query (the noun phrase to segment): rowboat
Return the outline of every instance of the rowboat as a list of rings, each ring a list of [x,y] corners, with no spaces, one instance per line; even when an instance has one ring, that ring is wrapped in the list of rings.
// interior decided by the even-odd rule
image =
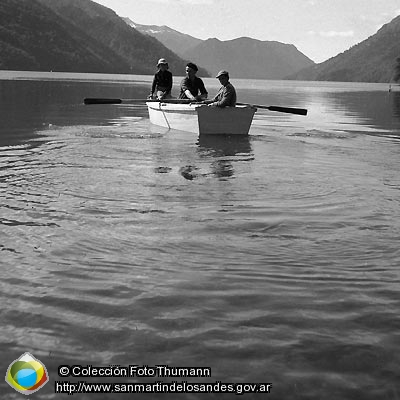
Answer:
[[[236,135],[247,135],[257,108],[250,105],[238,105],[234,107],[227,107],[223,108],[217,107],[212,107],[202,104],[181,104],[157,101],[145,102],[148,108],[150,123],[170,129],[192,132],[201,135],[221,134]]]
[[[85,98],[83,103],[87,105],[96,104],[105,104],[146,103],[148,110],[150,122],[156,125],[171,129],[193,132],[199,135],[248,135],[249,130],[255,113],[258,108],[276,112],[280,112],[298,115],[307,115],[307,109],[277,106],[256,105],[245,103],[236,103],[236,107],[212,107],[199,103],[190,103],[190,100],[170,99],[161,101],[153,99],[149,100],[137,99],[97,98]]]

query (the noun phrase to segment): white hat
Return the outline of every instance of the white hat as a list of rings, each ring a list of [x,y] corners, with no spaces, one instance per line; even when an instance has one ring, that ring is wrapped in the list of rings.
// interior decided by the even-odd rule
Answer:
[[[216,76],[216,78],[220,78],[218,77],[225,75],[229,78],[229,74],[228,71],[224,70],[221,70],[221,72],[220,70]]]
[[[160,58],[158,61],[157,66],[159,66],[161,64],[167,64],[168,66],[168,63],[165,58]]]

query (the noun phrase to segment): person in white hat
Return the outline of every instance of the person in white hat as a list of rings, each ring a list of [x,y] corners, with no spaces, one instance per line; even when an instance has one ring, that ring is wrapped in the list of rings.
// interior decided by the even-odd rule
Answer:
[[[171,92],[173,83],[173,79],[172,74],[168,69],[169,68],[168,63],[164,58],[159,58],[157,65],[158,70],[154,76],[150,96],[149,94],[148,99],[160,99],[158,100],[164,99],[171,98]]]
[[[222,85],[218,92],[214,98],[204,103],[209,104],[209,106],[224,107],[234,107],[236,104],[236,91],[233,85],[229,81],[229,73],[225,70],[220,70],[216,76],[219,80]]]

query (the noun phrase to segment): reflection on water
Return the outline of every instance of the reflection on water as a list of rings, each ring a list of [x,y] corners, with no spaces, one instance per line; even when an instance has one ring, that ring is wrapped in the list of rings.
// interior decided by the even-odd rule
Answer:
[[[148,92],[145,87],[123,83],[114,83],[107,82],[95,84],[91,82],[58,81],[24,80],[0,80],[0,105],[1,115],[0,136],[0,145],[16,144],[36,136],[36,131],[56,126],[83,125],[91,124],[96,125],[106,124],[110,121],[126,116],[125,106],[118,107],[98,105],[85,107],[82,102],[85,97],[98,97],[145,98]]]
[[[200,155],[227,156],[234,156],[239,154],[243,155],[247,155],[251,154],[252,150],[249,137],[248,135],[232,135],[228,136],[224,135],[200,135],[197,142]]]
[[[349,132],[359,132],[377,135],[398,135],[400,131],[400,125],[396,103],[398,99],[399,92],[393,91],[389,93],[387,84],[344,83],[324,82],[279,82],[266,82],[265,87],[250,90],[245,88],[241,89],[241,101],[258,104],[297,107],[308,109],[307,118],[287,114],[258,111],[255,117],[256,125],[272,127],[277,124],[286,126],[294,133],[298,132],[300,127],[304,127],[304,131],[313,130],[328,132],[342,131]]]
[[[395,91],[397,92],[391,92],[392,106],[393,115],[400,119],[400,91]]]
[[[200,135],[197,142],[199,155],[202,158],[211,158],[211,170],[214,175],[219,178],[226,178],[234,176],[235,170],[234,164],[241,161],[250,161],[254,159],[249,137],[248,135],[232,135],[228,136],[224,135]]]

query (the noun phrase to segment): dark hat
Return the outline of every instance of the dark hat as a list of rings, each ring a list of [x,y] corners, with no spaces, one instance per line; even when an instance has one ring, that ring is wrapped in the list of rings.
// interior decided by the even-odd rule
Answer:
[[[216,78],[218,78],[224,75],[226,75],[229,79],[229,75],[228,71],[224,70],[221,70],[221,72],[220,70],[216,76]]]
[[[197,65],[191,62],[188,62],[186,66],[196,71],[198,71],[198,69]]]

